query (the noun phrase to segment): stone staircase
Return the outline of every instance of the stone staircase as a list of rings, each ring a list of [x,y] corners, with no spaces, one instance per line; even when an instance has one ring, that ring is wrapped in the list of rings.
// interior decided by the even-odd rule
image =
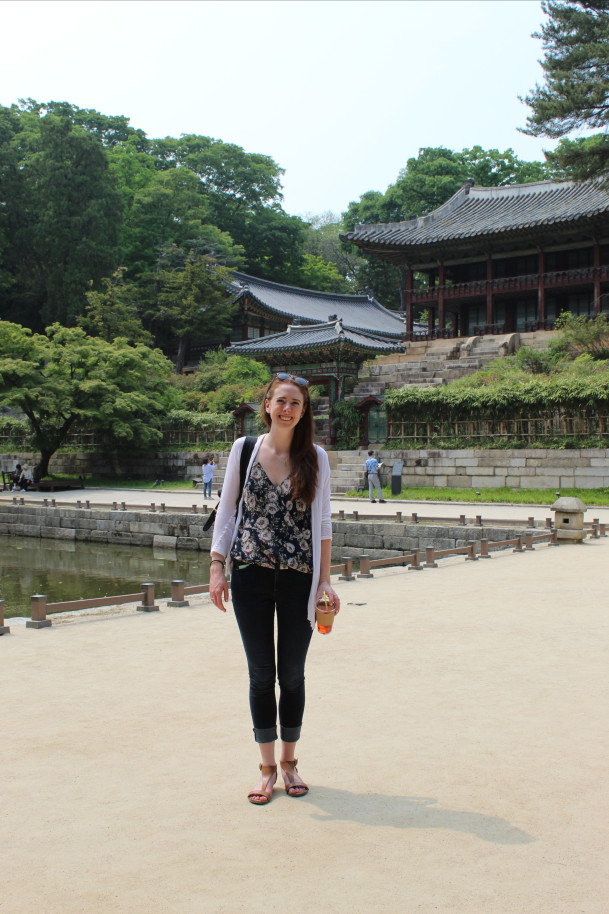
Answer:
[[[331,470],[331,491],[333,496],[343,494],[347,491],[364,487],[367,493],[368,489],[365,480],[365,461],[368,457],[367,448],[357,451],[332,451],[328,453]],[[381,468],[381,477],[383,484],[390,482],[391,464],[390,462]]]
[[[360,400],[368,396],[382,396],[387,388],[401,388],[405,386],[430,387],[441,385],[478,370],[488,363],[513,352],[519,347],[521,334],[513,334],[410,343],[406,353],[379,357],[364,364],[359,374],[359,379],[351,397]],[[543,348],[541,339],[538,348]]]

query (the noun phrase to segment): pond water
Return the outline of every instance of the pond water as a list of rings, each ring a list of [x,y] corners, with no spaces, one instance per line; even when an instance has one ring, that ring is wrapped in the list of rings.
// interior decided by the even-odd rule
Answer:
[[[185,550],[175,551],[157,551],[149,547],[134,547],[48,540],[28,537],[15,537],[0,534],[0,599],[4,600],[5,617],[30,616],[30,596],[37,593],[46,594],[49,602],[134,593],[139,592],[142,582],[155,582],[155,598],[170,596],[171,580],[184,580],[187,586],[209,583],[209,553]]]

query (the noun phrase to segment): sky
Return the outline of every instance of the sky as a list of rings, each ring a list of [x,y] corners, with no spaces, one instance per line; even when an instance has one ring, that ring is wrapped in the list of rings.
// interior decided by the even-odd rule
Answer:
[[[292,215],[339,213],[368,190],[384,191],[421,147],[441,146],[457,150],[476,145],[503,150],[511,147],[522,160],[543,160],[543,149],[553,149],[555,142],[525,136],[516,129],[525,125],[528,108],[518,99],[543,81],[541,40],[530,37],[544,19],[539,0],[0,0],[3,45],[0,60],[0,105],[10,106],[21,98],[64,101],[111,115],[124,115],[151,138],[195,132],[241,146],[247,151],[270,155],[283,169],[283,207]]]

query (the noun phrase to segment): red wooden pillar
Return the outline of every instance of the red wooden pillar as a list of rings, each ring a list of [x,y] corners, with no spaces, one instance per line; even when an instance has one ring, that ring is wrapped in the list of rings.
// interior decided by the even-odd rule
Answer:
[[[409,267],[402,270],[403,287],[400,291],[402,308],[405,312],[406,318],[406,330],[407,338],[412,334],[413,328],[413,304],[412,300],[413,282],[413,270]]]
[[[435,307],[429,304],[428,309],[428,334],[431,338],[434,330],[435,320]]]
[[[412,301],[413,273],[409,266],[406,271],[406,333],[412,333],[413,316],[412,313]]]
[[[601,311],[601,300],[600,277],[600,245],[595,242],[594,249],[594,271],[593,275],[594,287],[594,309],[595,315],[599,315]]]
[[[487,257],[486,266],[486,323],[490,325],[493,323],[493,291],[492,287],[493,277],[493,263],[491,257]]]
[[[443,264],[441,263],[438,268],[438,330],[442,332],[445,328],[444,295],[445,273]]]
[[[545,298],[545,254],[543,250],[540,250],[538,254],[538,327],[544,329],[546,317]]]

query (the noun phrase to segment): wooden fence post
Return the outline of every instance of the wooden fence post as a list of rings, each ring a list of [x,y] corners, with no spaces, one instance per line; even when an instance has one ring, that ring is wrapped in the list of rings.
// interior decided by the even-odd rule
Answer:
[[[417,570],[415,571],[424,570],[420,563],[420,551],[416,549],[413,553],[413,560],[410,565],[408,570]]]
[[[533,544],[533,534],[528,531],[525,535],[525,547],[526,551],[534,551],[535,548]]]
[[[374,576],[371,571],[370,564],[370,559],[368,555],[362,555],[359,557],[360,567],[360,571],[357,577],[360,578],[373,578]]]
[[[185,585],[183,580],[175,580],[171,582],[171,599],[167,604],[168,607],[182,607],[190,605],[189,601],[185,600],[184,589]]]
[[[352,567],[352,557],[342,557],[342,561],[344,565],[344,570],[343,575],[339,576],[339,580],[344,581],[354,581],[355,577],[353,576]]]
[[[475,561],[479,558],[476,553],[476,541],[470,541],[468,545],[468,553],[465,560],[468,561]]]
[[[479,558],[484,559],[489,559],[493,557],[489,553],[489,540],[483,537],[480,541],[480,553]]]
[[[26,627],[38,629],[52,626],[52,621],[46,619],[46,609],[47,597],[43,594],[36,594],[31,596],[30,600],[31,606],[31,619],[26,622]]]
[[[435,549],[432,547],[426,547],[425,552],[425,568],[437,568],[438,566],[437,562],[435,562]]]
[[[154,593],[155,585],[151,582],[146,582],[141,584],[143,595],[143,602],[137,606],[137,611],[148,612],[159,611],[159,607],[154,602]]]
[[[10,627],[4,625],[4,600],[0,600],[0,636],[6,634],[10,633]]]
[[[525,550],[523,550],[522,541],[522,536],[517,536],[516,539],[516,546],[514,547],[513,552],[516,552],[521,553]]]

